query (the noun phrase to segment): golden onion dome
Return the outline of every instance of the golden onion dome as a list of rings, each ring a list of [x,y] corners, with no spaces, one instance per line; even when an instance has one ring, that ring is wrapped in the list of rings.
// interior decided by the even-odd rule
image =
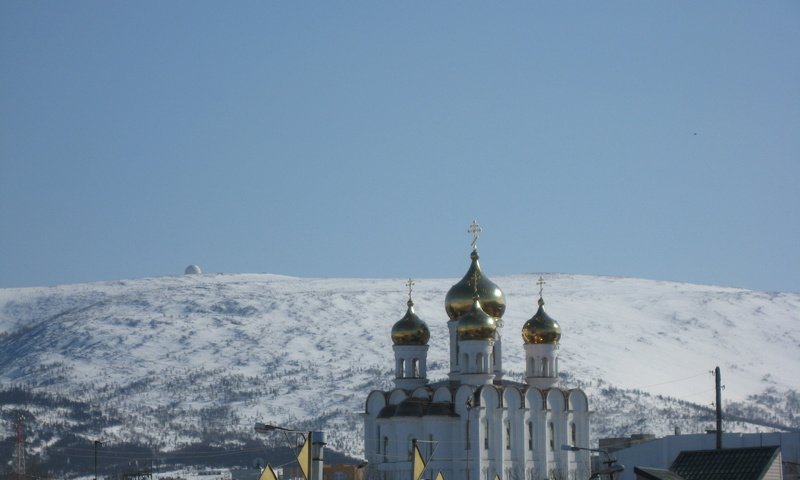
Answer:
[[[494,338],[497,328],[497,323],[494,318],[485,312],[482,308],[479,298],[474,298],[470,310],[458,318],[456,327],[459,340],[486,340]]]
[[[472,279],[477,278],[477,291],[482,309],[487,314],[497,319],[501,318],[504,313],[506,304],[504,294],[498,286],[482,274],[477,250],[473,250],[470,256],[472,261],[469,269],[462,279],[450,288],[445,299],[445,308],[448,316],[452,321],[471,311],[475,289]]]
[[[522,337],[525,344],[558,344],[561,337],[561,330],[558,322],[549,316],[543,309],[544,302],[541,296],[538,302],[539,308],[532,318],[525,323],[522,329]]]
[[[427,345],[430,338],[430,332],[427,324],[423,321],[414,313],[413,302],[410,298],[407,303],[408,309],[404,317],[395,323],[391,331],[391,336],[392,340],[395,345]]]

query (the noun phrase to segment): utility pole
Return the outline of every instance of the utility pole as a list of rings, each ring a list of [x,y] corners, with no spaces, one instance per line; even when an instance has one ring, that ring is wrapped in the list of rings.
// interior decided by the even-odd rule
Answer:
[[[25,441],[24,432],[24,416],[20,413],[17,418],[16,425],[16,444],[14,468],[18,479],[23,479],[26,475]]]
[[[323,480],[323,475],[324,464],[323,461],[323,451],[326,444],[326,436],[324,432],[318,432],[308,432],[311,439],[312,456],[311,459],[311,480]]]
[[[716,409],[716,450],[722,450],[722,417],[721,394],[722,387],[721,384],[721,376],[720,369],[717,365],[714,372],[715,376],[715,381],[716,399],[715,403]]]
[[[97,460],[97,452],[98,446],[103,444],[99,440],[95,440],[94,443],[94,480],[97,480],[97,469],[98,465]]]

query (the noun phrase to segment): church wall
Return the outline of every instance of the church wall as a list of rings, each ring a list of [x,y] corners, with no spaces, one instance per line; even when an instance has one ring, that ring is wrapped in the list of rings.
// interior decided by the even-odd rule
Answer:
[[[453,407],[457,417],[440,416],[376,418],[385,405],[396,404],[409,397],[449,400],[451,394],[447,387],[440,387],[435,392],[426,387],[417,389],[411,394],[400,389],[389,392],[371,392],[366,403],[365,428],[365,454],[373,472],[382,472],[380,476],[373,478],[406,480],[411,467],[411,440],[418,439],[424,458],[434,453],[434,459],[429,465],[431,478],[441,469],[446,479],[467,478],[466,465],[470,465],[470,479],[493,479],[496,473],[504,480],[530,479],[545,480],[555,471],[579,478],[589,478],[588,455],[560,450],[563,444],[588,445],[588,407],[584,393],[578,389],[565,392],[556,388],[543,392],[531,386],[522,390],[508,384],[502,391],[493,385],[475,387],[462,384],[455,393]],[[574,440],[571,425],[576,424]],[[510,426],[510,441],[505,429]],[[468,402],[474,395],[477,391],[477,398]],[[531,426],[533,430],[532,443],[530,432]],[[437,445],[434,452],[432,442]]]

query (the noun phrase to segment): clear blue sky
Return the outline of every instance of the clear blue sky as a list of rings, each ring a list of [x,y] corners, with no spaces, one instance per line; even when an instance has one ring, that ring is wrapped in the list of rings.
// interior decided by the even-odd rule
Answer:
[[[782,291],[800,290],[800,1],[453,2],[35,1],[0,1],[0,287],[33,286],[177,274],[194,262],[208,272],[267,272],[301,276],[460,277],[467,268],[469,246],[468,224],[475,217],[485,229],[479,243],[486,274],[553,272],[616,275]]]

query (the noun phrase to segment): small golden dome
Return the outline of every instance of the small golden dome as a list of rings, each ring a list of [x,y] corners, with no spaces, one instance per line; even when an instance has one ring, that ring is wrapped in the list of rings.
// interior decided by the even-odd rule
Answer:
[[[391,336],[392,340],[395,345],[427,345],[430,338],[430,334],[428,326],[415,314],[413,306],[413,301],[409,299],[407,303],[408,309],[404,317],[395,323],[391,331]]]
[[[497,327],[497,323],[494,318],[484,311],[478,298],[474,298],[472,303],[471,310],[458,318],[456,327],[459,340],[486,340],[494,338]]]
[[[505,310],[505,298],[501,289],[494,283],[482,274],[477,250],[473,250],[470,256],[472,262],[465,276],[448,291],[445,301],[445,308],[448,316],[451,320],[456,319],[469,312],[472,308],[474,292],[473,278],[478,277],[477,292],[480,298],[480,305],[485,313],[497,319],[501,318]]]
[[[525,323],[522,329],[522,337],[525,344],[558,344],[561,337],[561,330],[558,322],[550,317],[543,309],[544,302],[541,296],[538,302],[539,307],[534,316]]]

